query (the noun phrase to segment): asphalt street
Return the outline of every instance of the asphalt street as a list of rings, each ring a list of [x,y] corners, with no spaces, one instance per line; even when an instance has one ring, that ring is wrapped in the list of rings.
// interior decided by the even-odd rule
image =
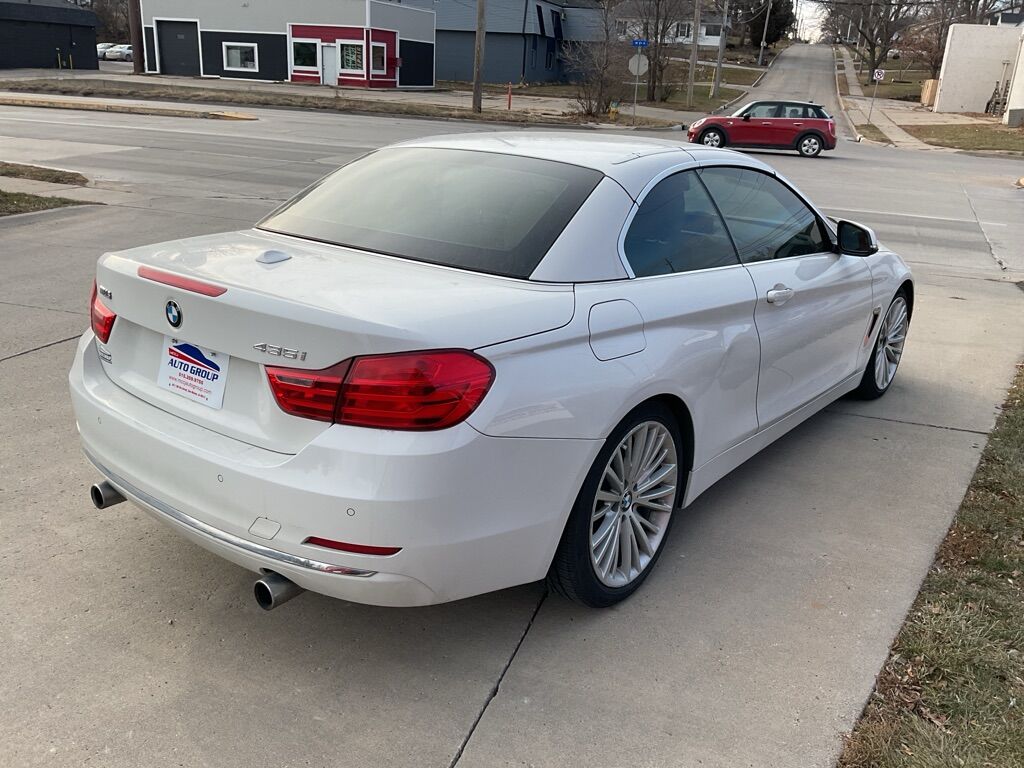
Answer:
[[[188,543],[129,505],[93,510],[86,491],[96,476],[79,451],[65,383],[75,339],[88,323],[86,308],[96,258],[106,250],[249,226],[273,206],[335,166],[374,147],[414,136],[493,129],[465,123],[256,110],[257,121],[239,123],[5,107],[0,110],[0,159],[73,169],[98,181],[94,194],[106,204],[0,219],[0,258],[5,278],[0,307],[0,403],[4,439],[0,451],[0,702],[0,766],[453,766],[830,766],[859,713],[895,635],[967,486],[1017,361],[1024,355],[1024,203],[1013,182],[1024,174],[1023,160],[848,143],[814,161],[783,153],[758,152],[833,215],[863,222],[909,261],[918,279],[915,311],[903,364],[890,394],[873,404],[840,400],[719,483],[678,519],[665,555],[641,592],[616,608],[597,612],[572,605],[533,584],[440,607],[400,610],[365,607],[308,594],[269,614],[251,600],[252,575]],[[828,103],[830,48],[799,46],[781,57],[762,86]]]

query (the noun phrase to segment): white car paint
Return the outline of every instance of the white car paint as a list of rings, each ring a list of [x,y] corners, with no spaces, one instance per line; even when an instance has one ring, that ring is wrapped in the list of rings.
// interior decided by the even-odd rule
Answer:
[[[85,453],[122,494],[201,545],[252,571],[277,571],[307,589],[358,602],[396,606],[438,603],[544,578],[574,501],[605,439],[629,411],[650,398],[671,396],[689,413],[692,460],[683,505],[766,445],[856,385],[873,349],[875,321],[911,274],[900,258],[884,249],[868,258],[830,253],[636,279],[622,250],[625,231],[645,194],[670,173],[706,165],[734,165],[775,173],[765,164],[737,153],[657,140],[517,132],[426,139],[401,145],[495,152],[583,165],[605,175],[527,280],[490,276],[255,230],[203,237],[108,254],[99,261],[97,277],[117,318],[107,345],[85,332],[70,374],[71,395]],[[496,374],[491,389],[465,422],[439,431],[409,432],[348,426],[298,418],[278,409],[263,367],[280,363],[252,348],[258,342],[296,347],[307,355],[290,366],[318,370],[352,356],[440,348],[469,348],[490,362]],[[167,325],[163,309],[168,298],[178,301],[186,318],[176,335],[232,356],[223,409],[215,410],[156,387],[155,368]],[[228,287],[221,297],[207,297],[137,277],[141,265]],[[388,556],[346,553],[302,543],[310,536],[402,549]],[[779,283],[795,289],[790,301],[769,305],[765,294]],[[289,259],[262,265],[255,259],[268,251],[282,251]]]

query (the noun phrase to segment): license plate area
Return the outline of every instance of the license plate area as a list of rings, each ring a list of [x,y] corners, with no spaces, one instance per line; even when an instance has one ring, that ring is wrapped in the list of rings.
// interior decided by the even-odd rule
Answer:
[[[172,392],[180,396],[214,409],[222,408],[230,360],[230,356],[169,336],[164,336],[157,382],[158,387]]]

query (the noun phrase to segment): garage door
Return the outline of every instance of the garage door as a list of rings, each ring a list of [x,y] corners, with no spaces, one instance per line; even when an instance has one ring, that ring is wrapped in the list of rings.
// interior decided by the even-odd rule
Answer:
[[[156,33],[160,72],[164,74],[200,76],[200,61],[199,28],[197,22],[166,21],[156,21]]]

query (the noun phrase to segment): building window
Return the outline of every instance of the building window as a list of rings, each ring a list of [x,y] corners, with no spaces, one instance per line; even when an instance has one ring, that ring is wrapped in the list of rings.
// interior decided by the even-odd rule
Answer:
[[[531,35],[530,62],[530,68],[535,69],[537,65],[537,37]]]
[[[364,54],[364,47],[362,42],[341,42],[339,39],[338,46],[340,61],[340,72],[343,74],[354,74],[365,75]]]
[[[717,37],[721,36],[722,32],[722,26],[717,24],[711,24],[705,26],[704,31],[705,36],[710,37]]]
[[[371,72],[375,74],[386,74],[387,70],[386,63],[386,52],[387,48],[385,44],[381,43],[371,43]]]
[[[319,56],[319,41],[309,40],[293,40],[292,45],[292,50],[293,68],[298,69],[307,69],[319,71],[320,67]]]
[[[554,46],[549,45],[547,49],[545,61],[545,66],[546,70],[552,70],[554,65],[554,61],[555,55]]]
[[[257,44],[249,43],[223,42],[222,47],[223,69],[227,71],[257,72],[259,69]]]
[[[536,12],[538,21],[539,29],[539,34],[542,36],[546,36],[545,24],[543,10],[539,3],[536,7]]]
[[[628,32],[628,20],[616,20],[616,34],[619,36],[625,36]]]
[[[688,23],[678,23],[676,27],[676,37],[683,38],[691,38],[691,24],[687,22]]]

